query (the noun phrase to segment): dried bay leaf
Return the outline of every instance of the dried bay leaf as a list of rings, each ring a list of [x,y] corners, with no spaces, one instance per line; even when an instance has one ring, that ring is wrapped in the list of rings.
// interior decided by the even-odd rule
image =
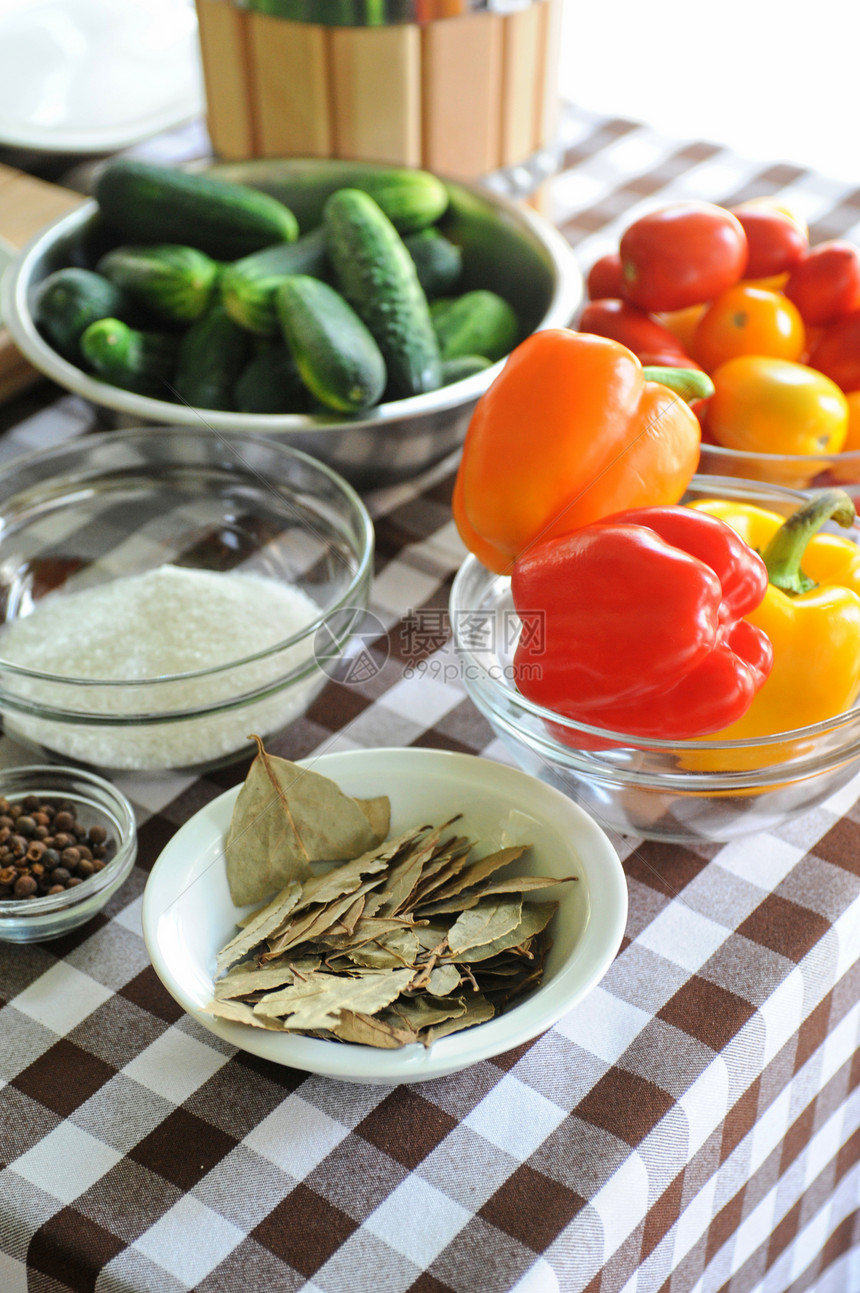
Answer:
[[[374,942],[384,935],[403,929],[413,929],[413,924],[408,918],[400,917],[379,918],[362,915],[349,936],[335,931],[317,939],[317,943],[324,947],[334,950],[359,948],[369,942]]]
[[[222,948],[217,957],[217,967],[222,970],[242,959],[258,944],[275,931],[282,921],[293,909],[298,901],[302,891],[301,885],[296,881],[292,881],[267,904],[253,913],[237,935]]]
[[[436,998],[445,996],[459,987],[462,977],[456,966],[451,964],[445,964],[434,967],[429,974],[427,982],[427,991]]]
[[[453,818],[441,826],[434,829],[422,840],[416,842],[415,847],[405,853],[393,866],[383,896],[383,900],[377,907],[377,914],[384,915],[399,914],[408,909],[409,900],[420,880],[424,866],[432,857],[438,845],[443,830],[450,826],[457,818]]]
[[[472,947],[458,954],[455,959],[468,964],[494,956],[501,951],[517,947],[543,930],[552,918],[558,906],[557,902],[522,904],[522,918],[519,924],[507,933],[490,943]]]
[[[417,1040],[417,1033],[402,1026],[397,1027],[385,1018],[344,1010],[332,1031],[340,1041],[389,1049],[398,1049]]]
[[[244,996],[259,992],[267,992],[279,986],[294,982],[298,978],[306,977],[320,967],[320,958],[300,958],[295,961],[274,962],[261,968],[252,963],[247,967],[242,966],[219,979],[215,984],[215,998],[221,1000]]]
[[[295,911],[301,911],[311,905],[321,905],[339,899],[345,895],[356,895],[361,887],[366,876],[383,873],[387,870],[388,860],[383,852],[371,850],[354,859],[316,874],[303,882],[301,895]]]
[[[428,1029],[421,1034],[421,1039],[426,1046],[443,1037],[487,1021],[495,1016],[495,1007],[481,995],[476,993],[465,998],[466,1008],[463,1014],[450,1019]]]
[[[437,847],[429,861],[424,865],[419,883],[413,893],[411,906],[417,907],[423,903],[438,889],[446,885],[459,873],[474,845],[474,841],[462,836],[453,838],[444,844]]]
[[[422,994],[414,997],[401,996],[390,1009],[390,1014],[406,1023],[416,1032],[464,1015],[467,1009],[466,1001],[463,997],[451,998],[436,998],[429,994]]]
[[[520,926],[522,919],[522,900],[514,898],[486,899],[460,915],[449,930],[448,943],[451,954],[456,959],[471,950],[494,943]]]
[[[413,930],[402,928],[379,937],[351,950],[348,954],[351,961],[358,966],[373,968],[395,968],[399,966],[414,966],[418,955],[420,945],[417,935]]]
[[[436,901],[450,897],[478,884],[496,871],[516,860],[526,851],[528,846],[510,846],[496,851],[473,863],[460,871],[456,879],[436,892],[434,897]]]
[[[373,836],[379,841],[386,840],[390,827],[390,801],[388,796],[377,796],[372,798],[354,800],[367,819]]]
[[[236,1022],[255,1027],[278,1031],[284,1031],[280,1020],[255,1015],[253,1008],[240,1001],[215,999],[204,1007],[205,1012],[230,1022]]]
[[[483,896],[483,892],[458,894],[449,898],[434,902],[430,902],[421,906],[420,911],[422,917],[428,917],[447,914],[459,913],[472,908],[476,906]]]
[[[233,902],[238,906],[263,901],[292,880],[304,880],[310,873],[311,861],[339,861],[355,858],[383,840],[388,831],[388,819],[381,800],[367,801],[363,805],[343,792],[330,778],[267,753],[259,737],[254,737],[259,748],[236,800],[225,845],[228,884]]]
[[[269,950],[261,955],[261,961],[269,961],[306,941],[311,941],[339,925],[341,918],[352,909],[357,897],[374,882],[369,881],[354,893],[349,893],[338,900],[333,900],[321,906],[317,905],[300,911],[296,909],[295,917],[284,925],[277,937],[269,939]]]
[[[296,983],[282,990],[268,995],[253,1007],[254,1013],[264,1017],[276,1017],[283,1020],[285,1027],[292,1029],[327,1029],[336,1023],[341,1011],[346,1010],[372,1015],[395,1000],[407,987],[413,976],[411,968],[386,972],[374,972],[358,978],[351,978],[319,972],[303,983]]]
[[[497,894],[508,893],[525,893],[559,884],[575,881],[579,878],[575,875],[563,877],[519,876],[491,881],[480,890],[481,897]]]

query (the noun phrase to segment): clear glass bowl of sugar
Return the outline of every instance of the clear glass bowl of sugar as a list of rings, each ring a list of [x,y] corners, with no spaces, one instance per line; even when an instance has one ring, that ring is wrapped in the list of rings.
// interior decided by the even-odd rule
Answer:
[[[330,468],[299,451],[257,436],[173,427],[145,427],[123,432],[90,435],[13,461],[0,474],[0,710],[7,735],[49,757],[75,761],[107,771],[205,770],[243,757],[253,736],[271,737],[303,714],[333,675],[333,665],[350,650],[369,600],[374,527],[356,491]]]

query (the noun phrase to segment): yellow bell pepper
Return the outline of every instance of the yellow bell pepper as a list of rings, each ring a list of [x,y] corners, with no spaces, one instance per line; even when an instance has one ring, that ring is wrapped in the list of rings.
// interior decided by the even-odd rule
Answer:
[[[853,502],[843,490],[822,491],[787,519],[761,508],[723,500],[704,500],[690,505],[722,519],[765,558],[770,582],[761,604],[745,617],[769,636],[774,649],[773,669],[744,716],[708,740],[740,740],[784,733],[834,717],[853,707],[860,693],[860,547],[837,535],[816,533],[829,518],[848,528],[856,520]]]

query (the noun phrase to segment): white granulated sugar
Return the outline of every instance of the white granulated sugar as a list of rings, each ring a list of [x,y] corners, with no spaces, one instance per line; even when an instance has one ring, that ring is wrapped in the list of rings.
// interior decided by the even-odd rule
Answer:
[[[319,616],[320,609],[301,589],[244,571],[223,573],[164,565],[139,575],[121,577],[103,585],[41,599],[29,616],[13,621],[0,636],[0,656],[8,662],[66,678],[94,680],[85,700],[96,714],[133,711],[148,714],[192,710],[233,699],[271,683],[313,658],[312,642],[299,643],[270,657],[203,678],[188,677],[138,688],[131,701],[126,689],[97,687],[97,682],[124,681],[131,683],[215,669],[274,646],[295,634]],[[251,731],[272,732],[303,712],[326,678],[314,669],[309,676],[275,696],[215,715],[116,729],[7,714],[7,729],[74,758],[104,766],[144,769],[190,766],[220,758],[244,746]],[[31,679],[15,681],[15,693],[28,701],[66,708],[73,704],[68,687]]]

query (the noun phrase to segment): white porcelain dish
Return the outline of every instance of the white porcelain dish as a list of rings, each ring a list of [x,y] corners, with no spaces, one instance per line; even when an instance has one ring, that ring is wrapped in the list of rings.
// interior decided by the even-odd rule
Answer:
[[[510,1011],[488,1022],[438,1040],[429,1048],[417,1045],[388,1050],[259,1030],[219,1020],[203,1011],[212,996],[216,953],[234,932],[237,917],[247,909],[235,909],[229,896],[222,849],[238,786],[218,797],[182,826],[159,856],[148,880],[143,899],[143,929],[148,951],[157,974],[176,1001],[206,1028],[238,1048],[291,1067],[347,1081],[382,1084],[410,1083],[444,1076],[514,1048],[547,1030],[599,983],[617,953],[627,920],[627,890],[623,869],[611,843],[594,821],[562,794],[524,772],[476,756],[411,748],[350,751],[320,756],[306,762],[354,796],[390,795],[393,833],[422,822],[438,824],[462,811],[457,830],[481,840],[484,852],[506,844],[531,843],[529,866],[535,874],[578,875],[579,881],[543,891],[561,902],[550,929],[553,943],[542,986]]]
[[[0,238],[0,281],[1,283],[7,267],[13,262],[17,253],[16,249],[2,238]],[[0,312],[0,325],[2,325],[2,312]]]
[[[191,0],[0,0],[0,139],[9,146],[50,152],[99,153],[119,150],[188,121],[204,112],[204,96],[195,11]]]

